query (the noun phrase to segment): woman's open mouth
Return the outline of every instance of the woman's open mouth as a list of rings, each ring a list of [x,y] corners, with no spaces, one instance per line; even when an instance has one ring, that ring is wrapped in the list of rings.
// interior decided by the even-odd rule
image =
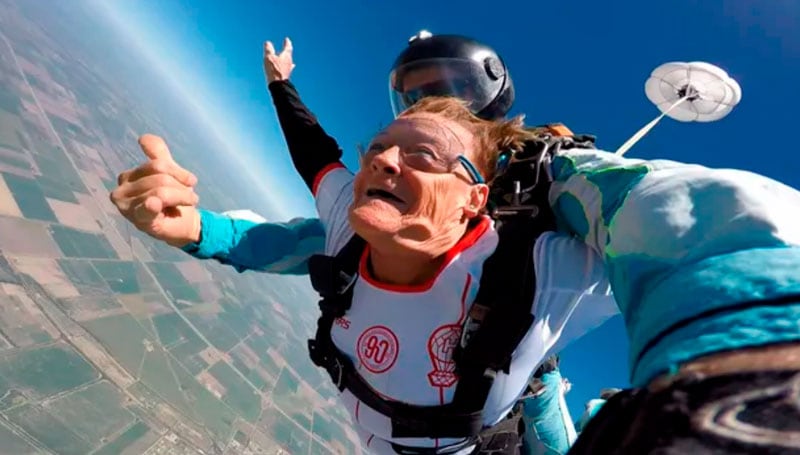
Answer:
[[[404,203],[404,201],[390,192],[382,189],[372,188],[366,191],[367,197],[381,199],[390,202]]]

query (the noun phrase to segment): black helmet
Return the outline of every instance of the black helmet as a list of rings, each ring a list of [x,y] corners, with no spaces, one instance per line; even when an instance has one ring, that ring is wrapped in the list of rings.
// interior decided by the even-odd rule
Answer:
[[[395,60],[390,76],[390,89],[392,109],[395,116],[422,98],[428,96],[454,96],[470,102],[470,110],[479,117],[486,119],[496,119],[505,116],[514,102],[514,90],[513,83],[503,60],[493,49],[470,38],[454,35],[434,35],[426,31],[422,31],[409,40],[409,45]]]

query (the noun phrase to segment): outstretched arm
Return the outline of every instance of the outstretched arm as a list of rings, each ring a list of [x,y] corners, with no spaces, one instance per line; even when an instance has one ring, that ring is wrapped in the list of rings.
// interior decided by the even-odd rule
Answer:
[[[295,67],[293,60],[293,44],[287,36],[284,41],[284,49],[278,54],[269,40],[264,44],[264,72],[277,114],[294,166],[310,190],[315,194],[320,181],[327,172],[338,167],[343,167],[340,161],[342,153],[335,139],[326,134],[313,114],[302,101],[295,87],[288,79]]]
[[[662,160],[629,159],[598,150],[569,150],[555,156],[552,165],[554,181],[550,193],[550,200],[562,229],[581,239],[603,258],[609,273],[612,290],[627,323],[631,346],[632,381],[636,387],[688,360],[716,351],[761,343],[788,341],[798,335],[779,328],[781,321],[797,310],[781,301],[788,299],[800,303],[800,227],[795,218],[800,203],[800,192],[768,178],[745,171],[717,169]]]
[[[182,250],[199,259],[213,259],[223,264],[230,265],[240,272],[248,270],[271,273],[300,275],[308,273],[307,260],[312,254],[320,254],[324,251],[325,237],[324,229],[319,219],[295,219],[285,223],[270,223],[249,211],[233,211],[220,214],[199,208],[201,219],[201,232],[199,241],[183,246]]]

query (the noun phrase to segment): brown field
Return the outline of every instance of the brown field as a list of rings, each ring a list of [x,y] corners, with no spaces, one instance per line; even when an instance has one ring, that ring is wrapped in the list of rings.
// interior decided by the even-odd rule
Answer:
[[[224,359],[230,360],[225,354],[213,347],[207,347],[202,351],[198,354],[208,365],[212,365],[215,363]]]
[[[21,256],[55,258],[61,257],[60,251],[57,245],[50,236],[45,225],[38,222],[20,218],[12,218],[0,216],[0,249],[6,254],[10,256]]]
[[[14,267],[21,272],[29,275],[45,288],[53,297],[60,298],[80,297],[80,293],[64,273],[60,266],[54,259],[23,257],[15,257],[10,260]]]
[[[94,233],[102,233],[102,230],[93,215],[85,206],[77,204],[54,199],[46,198],[49,205],[55,214],[60,224],[70,227]]]
[[[28,75],[36,77],[44,82],[49,81],[51,77],[48,71],[42,66],[36,64],[30,61],[21,55],[17,55],[17,62],[21,70]]]
[[[77,141],[71,141],[71,145],[82,153],[88,161],[92,164],[92,168],[98,176],[105,180],[116,181],[116,174],[112,175],[100,154],[97,150],[87,145]]]
[[[48,114],[56,116],[61,118],[76,125],[84,126],[81,119],[82,109],[71,99],[44,92],[34,87],[35,96],[43,110]],[[62,86],[48,78],[46,79],[39,79],[43,82],[48,85],[50,89],[56,92],[61,92],[62,95],[66,95]]]
[[[202,283],[211,281],[213,278],[211,274],[200,261],[194,260],[196,261],[185,261],[175,264],[178,269],[186,280],[190,283]]]
[[[207,371],[203,371],[197,375],[196,379],[210,392],[218,398],[224,397],[227,393],[227,389],[221,384]]]
[[[0,163],[0,171],[26,178],[33,178],[34,174],[30,169],[22,169],[4,163]]]
[[[108,196],[109,192],[106,188],[99,176],[80,170],[78,171],[85,185],[89,190],[91,195],[93,196],[90,200],[92,205],[97,205],[105,212],[109,214],[117,214],[119,213],[115,206],[111,202]],[[84,200],[79,201],[83,204]]]
[[[194,286],[201,298],[205,302],[216,302],[221,298],[223,294],[216,283],[212,282],[202,282],[204,283],[199,283]]]
[[[4,178],[0,174],[0,215],[4,215],[16,217],[22,217],[22,214],[13,195],[7,185]]]
[[[129,313],[135,317],[148,316],[153,316],[164,313],[170,313],[172,309],[160,294],[150,293],[145,294],[121,294],[116,296]]]
[[[75,195],[81,207],[90,214],[93,219],[101,221],[105,225],[105,220],[103,215],[103,211],[99,207],[92,196],[88,194],[74,192]]]
[[[105,236],[116,253],[120,260],[125,260],[129,261],[133,259],[131,246],[129,240],[129,236],[127,233],[121,234],[115,229],[109,229],[104,229]]]
[[[101,304],[94,303],[108,297],[96,296],[83,296],[76,299],[71,299],[71,306],[68,311],[69,316],[76,321],[83,322],[110,316],[117,316],[127,314],[127,310],[121,307],[113,308],[97,308]]]

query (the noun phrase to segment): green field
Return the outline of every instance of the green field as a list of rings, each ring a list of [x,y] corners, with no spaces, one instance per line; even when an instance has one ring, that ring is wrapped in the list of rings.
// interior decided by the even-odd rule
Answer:
[[[78,202],[71,192],[88,193],[87,189],[78,173],[73,167],[67,155],[61,148],[50,145],[38,144],[37,148],[40,149],[34,158],[42,174],[41,179],[51,185],[57,185],[60,191],[64,192],[67,198],[57,197],[56,198],[70,202]]]
[[[30,179],[7,173],[1,173],[14,197],[24,217],[30,219],[53,222],[57,222],[57,218],[46,200],[43,192],[35,180]]]
[[[256,369],[249,369],[247,366],[237,353],[237,351],[233,351],[232,356],[233,366],[243,374],[250,382],[260,390],[264,391],[271,387],[275,383],[267,382],[267,379],[263,378]]]
[[[192,416],[192,410],[180,386],[177,381],[171,362],[163,350],[157,348],[151,352],[146,352],[140,375],[140,381],[160,396],[164,400],[180,411]]]
[[[22,455],[35,454],[40,452],[32,446],[21,437],[12,432],[4,423],[0,423],[0,447],[3,454]]]
[[[142,292],[138,280],[137,271],[133,262],[125,261],[92,261],[93,266],[103,279],[108,286],[116,293],[125,294],[134,294]]]
[[[95,444],[88,442],[72,431],[62,422],[44,409],[37,405],[26,405],[9,411],[9,419],[51,450],[61,455],[84,455],[90,453]]]
[[[168,313],[156,315],[151,318],[155,327],[162,345],[169,347],[177,343],[182,340],[194,338],[199,339],[190,326],[183,320],[179,314],[174,313]]]
[[[134,416],[123,406],[125,398],[114,385],[106,381],[101,381],[79,391],[67,394],[48,404],[50,413],[68,426],[71,431],[80,436],[85,440],[99,445],[100,441],[109,439],[114,434],[129,426],[134,420]]]
[[[248,308],[235,303],[229,299],[224,297],[218,302],[224,310],[217,315],[217,317],[226,323],[235,333],[244,334],[248,333],[251,331],[254,324],[254,313]]]
[[[231,350],[247,333],[238,334],[234,333],[225,323],[217,318],[216,315],[200,315],[189,310],[182,312],[200,332],[218,349],[224,352]]]
[[[274,377],[278,377],[282,369],[276,364],[274,360],[269,354],[269,349],[277,346],[277,343],[271,341],[264,335],[259,337],[253,336],[249,338],[246,342],[253,351],[259,356],[260,362],[264,369]]]
[[[79,260],[66,258],[59,258],[58,262],[61,268],[69,280],[78,290],[83,296],[93,295],[110,294],[111,292],[102,276],[96,271],[91,262],[83,260]]]
[[[18,95],[3,84],[0,84],[0,111],[3,111],[13,115],[17,114],[21,105],[20,99]]]
[[[79,204],[79,201],[75,194],[69,185],[58,179],[46,176],[38,176],[36,180],[44,195],[48,198],[76,204]]]
[[[130,426],[127,430],[92,455],[118,455],[137,441],[145,436],[151,429],[144,423],[138,420],[134,425]]]
[[[21,151],[24,150],[24,144],[21,143],[18,132],[24,131],[24,126],[21,124],[19,116],[17,114],[4,109],[0,109],[0,145],[4,145],[15,150]]]
[[[237,416],[235,412],[229,408],[227,404],[218,399],[207,390],[203,385],[199,383],[184,369],[176,366],[175,371],[180,385],[186,394],[188,400],[192,403],[192,407],[199,418],[211,431],[215,435],[217,439],[227,442],[231,436],[233,429],[233,424]]]
[[[332,455],[336,453],[332,451],[323,445],[315,439],[311,438],[311,447],[308,455]],[[344,455],[349,452],[343,452]]]
[[[64,256],[76,258],[109,259],[118,259],[117,254],[108,241],[104,236],[80,231],[79,230],[56,224],[50,227],[51,234],[61,250]]]
[[[174,357],[180,361],[192,375],[196,375],[208,366],[206,362],[197,355],[208,346],[181,317],[176,313],[165,313],[152,317],[152,322],[155,327],[162,345],[168,348]]]
[[[344,453],[351,454],[356,452],[354,444],[347,436],[342,425],[332,419],[315,412],[313,417],[312,430],[313,434],[333,446],[335,440],[345,448]]]
[[[276,412],[269,417],[272,420],[271,425],[267,425],[267,434],[279,444],[292,454],[303,454],[308,453],[311,440],[310,434],[295,422],[280,413]]]
[[[299,394],[300,385],[304,380],[292,374],[290,370],[284,368],[279,376],[272,393],[274,404],[298,423],[302,427],[309,431],[311,430],[311,421],[309,417],[313,412],[316,405],[310,398]]]
[[[226,388],[226,393],[222,400],[239,412],[248,422],[255,423],[258,419],[261,412],[261,397],[259,393],[239,376],[226,362],[218,362],[209,369],[209,373],[222,384],[221,385]]]
[[[135,376],[138,371],[145,353],[145,340],[150,338],[147,333],[131,315],[127,314],[109,316],[87,321],[81,323],[125,369]]]
[[[0,360],[0,386],[3,394],[10,389],[24,390],[33,397],[42,398],[61,392],[69,390],[98,378],[98,372],[67,344],[56,344],[54,345],[17,352]],[[51,374],[55,370],[60,374]]]

